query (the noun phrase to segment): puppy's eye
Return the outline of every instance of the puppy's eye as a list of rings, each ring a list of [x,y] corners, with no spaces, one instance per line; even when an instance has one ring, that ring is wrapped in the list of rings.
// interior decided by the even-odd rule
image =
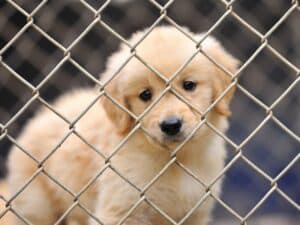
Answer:
[[[139,95],[139,98],[144,101],[146,102],[147,101],[151,100],[152,96],[152,92],[148,89],[143,90]]]
[[[183,84],[183,89],[185,89],[187,91],[193,91],[196,87],[197,85],[198,84],[192,81],[184,81]]]

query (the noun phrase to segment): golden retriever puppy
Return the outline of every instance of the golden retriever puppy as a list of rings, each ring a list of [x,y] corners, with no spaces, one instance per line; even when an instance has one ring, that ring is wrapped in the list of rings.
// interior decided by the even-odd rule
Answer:
[[[60,219],[66,225],[94,225],[98,224],[115,225],[122,221],[124,225],[167,225],[180,221],[187,225],[204,225],[208,223],[213,205],[213,197],[202,198],[207,192],[218,196],[221,188],[221,180],[211,184],[222,170],[226,154],[224,141],[205,124],[197,132],[191,133],[202,119],[206,119],[223,133],[227,127],[227,119],[230,114],[229,105],[234,89],[226,95],[203,118],[197,111],[204,112],[220,95],[230,83],[230,78],[202,54],[197,54],[185,68],[170,82],[166,82],[196,50],[196,45],[184,35],[173,27],[163,26],[154,29],[136,48],[136,54],[160,74],[161,78],[137,58],[132,57],[123,68],[119,69],[132,53],[127,46],[121,45],[119,51],[112,55],[108,61],[106,71],[100,77],[103,82],[108,81],[118,71],[117,75],[108,84],[105,88],[106,93],[80,118],[81,113],[93,102],[100,91],[95,89],[86,89],[76,90],[58,99],[52,106],[71,123],[71,125],[48,109],[42,108],[34,118],[30,120],[17,141],[21,147],[31,155],[33,159],[18,148],[14,147],[9,158],[9,182],[12,193],[16,192],[27,182],[32,181],[11,203],[27,220],[36,225],[53,225]],[[238,62],[214,38],[208,36],[202,44],[202,50],[233,74],[237,70]],[[134,44],[144,35],[145,30],[134,34],[129,41]],[[204,184],[203,186],[178,165],[182,165],[192,172]],[[175,155],[171,152],[180,145],[190,134],[191,138]],[[156,175],[169,163],[160,177]],[[117,106],[110,100],[112,98],[122,106]],[[191,216],[186,214],[195,207]],[[193,107],[186,104],[183,99],[189,102]],[[124,109],[132,112],[131,117]],[[161,96],[166,87],[170,88]],[[201,39],[201,34],[194,37]],[[203,199],[202,204],[196,205]]]

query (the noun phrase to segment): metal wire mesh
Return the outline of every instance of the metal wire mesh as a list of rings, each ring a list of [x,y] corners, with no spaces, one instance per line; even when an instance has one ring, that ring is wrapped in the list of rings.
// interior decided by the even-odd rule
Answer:
[[[98,223],[103,224],[95,215],[80,202],[80,196],[109,168],[140,193],[140,198],[118,224],[122,224],[141,203],[146,203],[172,224],[183,224],[192,213],[209,197],[214,198],[220,208],[225,211],[241,224],[245,224],[264,204],[275,192],[284,199],[292,209],[299,213],[299,205],[298,200],[291,197],[279,185],[280,180],[292,168],[299,164],[299,147],[300,141],[299,130],[299,104],[291,104],[289,110],[294,110],[296,117],[292,118],[293,124],[283,122],[275,111],[291,92],[299,91],[300,70],[297,63],[289,59],[274,46],[271,40],[272,36],[286,21],[294,13],[299,13],[299,1],[291,1],[285,10],[267,30],[262,30],[251,24],[238,13],[235,7],[238,1],[229,1],[221,0],[217,3],[223,8],[222,13],[215,16],[214,24],[208,23],[207,31],[201,40],[197,40],[189,35],[170,14],[172,7],[177,2],[173,0],[159,2],[150,0],[143,3],[157,11],[152,20],[148,25],[147,31],[143,37],[133,45],[128,42],[122,33],[122,27],[113,27],[105,16],[105,12],[112,4],[120,4],[109,0],[99,2],[79,0],[69,14],[74,15],[80,11],[85,10],[81,15],[85,23],[77,24],[71,19],[75,31],[61,41],[60,35],[45,26],[51,19],[51,13],[47,14],[47,7],[51,7],[55,11],[60,9],[66,3],[55,3],[49,6],[46,0],[28,5],[24,2],[7,0],[4,6],[7,13],[11,11],[16,12],[23,20],[17,29],[11,32],[2,32],[9,35],[0,50],[0,60],[1,70],[5,70],[8,78],[0,77],[5,83],[9,79],[15,79],[18,86],[13,88],[7,84],[7,88],[16,90],[19,85],[23,98],[19,108],[3,113],[3,118],[0,122],[0,141],[9,141],[30,157],[36,162],[37,170],[21,188],[8,199],[0,196],[6,205],[6,209],[0,213],[0,219],[8,212],[12,213],[26,224],[32,224],[17,210],[11,204],[31,183],[41,172],[74,198],[74,202],[55,224],[60,224],[75,207],[79,207]],[[197,111],[193,106],[170,85],[171,81],[179,74],[199,51],[203,54],[231,78],[231,83],[215,102],[204,112],[198,112],[201,116],[201,120],[191,134],[173,151],[171,159],[159,173],[142,189],[135,185],[111,164],[111,160],[128,140],[138,129],[142,129],[147,135],[152,136],[141,124],[141,120],[167,92],[171,92],[184,102]],[[103,68],[97,68],[99,57],[94,51],[88,63],[84,62],[85,54],[77,48],[90,34],[94,29],[99,29],[110,36],[105,40],[113,45],[119,42],[124,43],[132,54],[116,72],[113,77],[125,66],[129,59],[134,57],[145,65],[149,69],[165,81],[166,88],[154,102],[138,117],[121,105],[104,90],[110,81],[102,84],[96,77]],[[105,94],[115,105],[129,114],[135,121],[135,126],[115,149],[109,157],[105,157],[100,150],[87,141],[76,129],[76,124],[95,103]],[[47,172],[44,167],[45,162],[51,157],[70,135],[75,135],[105,160],[105,165],[96,175],[80,192],[74,193]],[[135,51],[136,47],[161,23],[166,23],[171,25],[190,39],[195,45],[195,52],[171,78],[167,79],[146,62]],[[11,131],[18,120],[22,120],[22,116],[37,102],[50,110],[67,123],[70,129],[52,151],[41,161],[37,160],[18,144]],[[192,136],[204,123],[218,135],[224,139],[231,150],[232,155],[223,170],[211,184],[206,185],[191,171],[176,159],[176,154],[189,140]],[[178,166],[205,188],[206,192],[197,203],[179,223],[175,221],[157,205],[147,197],[146,192],[164,173],[173,163]],[[237,72],[233,75],[201,49],[201,44],[207,36],[215,33],[229,17],[258,40],[255,47],[245,59]],[[248,134],[236,140],[232,136],[224,134],[206,120],[206,115],[224,96],[233,87],[237,88],[240,94],[244,96],[263,112],[261,117]],[[71,121],[58,112],[50,103],[48,96],[44,96],[44,89],[54,80],[57,73],[62,71],[66,65],[70,66],[65,70],[76,70],[80,78],[74,79],[76,84],[84,79],[86,84],[93,84],[99,87],[99,95],[86,108],[82,108],[82,112],[76,119]],[[268,188],[244,214],[211,192],[211,188],[222,176],[240,162],[254,171],[253,176],[262,177],[267,183]],[[295,150],[289,160],[274,174],[265,171],[264,167],[245,153],[247,146],[263,129],[270,122],[279,128],[289,142],[296,143],[291,147],[285,145]],[[292,75],[280,94],[276,93],[266,100],[252,93],[258,86],[246,88],[240,80],[246,72],[265,50],[288,70]],[[46,50],[35,52],[35,58],[49,58],[48,55],[55,56],[46,66],[39,60],[31,61],[32,73],[39,71],[35,67],[40,68],[43,64],[42,75],[33,80],[21,70],[28,66],[20,66],[17,70],[15,59],[8,53],[14,45],[19,44],[20,55],[26,59],[31,58],[28,53],[32,50],[32,42],[41,41],[47,43],[40,46],[48,46]],[[56,29],[66,29],[71,24],[55,24]],[[64,84],[56,82],[54,86],[61,90],[65,89]],[[84,48],[95,50],[96,46],[85,45]],[[48,15],[40,21],[35,19],[42,15]],[[25,60],[19,60],[23,65]]]

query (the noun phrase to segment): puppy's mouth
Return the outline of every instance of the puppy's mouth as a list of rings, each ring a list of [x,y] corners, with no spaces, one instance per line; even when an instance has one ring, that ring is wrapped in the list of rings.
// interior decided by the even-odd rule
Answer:
[[[169,144],[177,144],[184,141],[186,137],[186,135],[184,135],[184,132],[181,132],[175,135],[170,136],[168,135],[163,135],[163,138],[162,139],[163,143],[168,145]]]

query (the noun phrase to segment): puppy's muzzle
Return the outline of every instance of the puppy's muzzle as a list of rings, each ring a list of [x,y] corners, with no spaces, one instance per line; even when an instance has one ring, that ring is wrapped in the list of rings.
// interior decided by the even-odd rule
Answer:
[[[162,132],[169,136],[174,136],[178,134],[181,130],[182,124],[182,120],[177,117],[173,116],[167,118],[160,123],[160,128]]]

